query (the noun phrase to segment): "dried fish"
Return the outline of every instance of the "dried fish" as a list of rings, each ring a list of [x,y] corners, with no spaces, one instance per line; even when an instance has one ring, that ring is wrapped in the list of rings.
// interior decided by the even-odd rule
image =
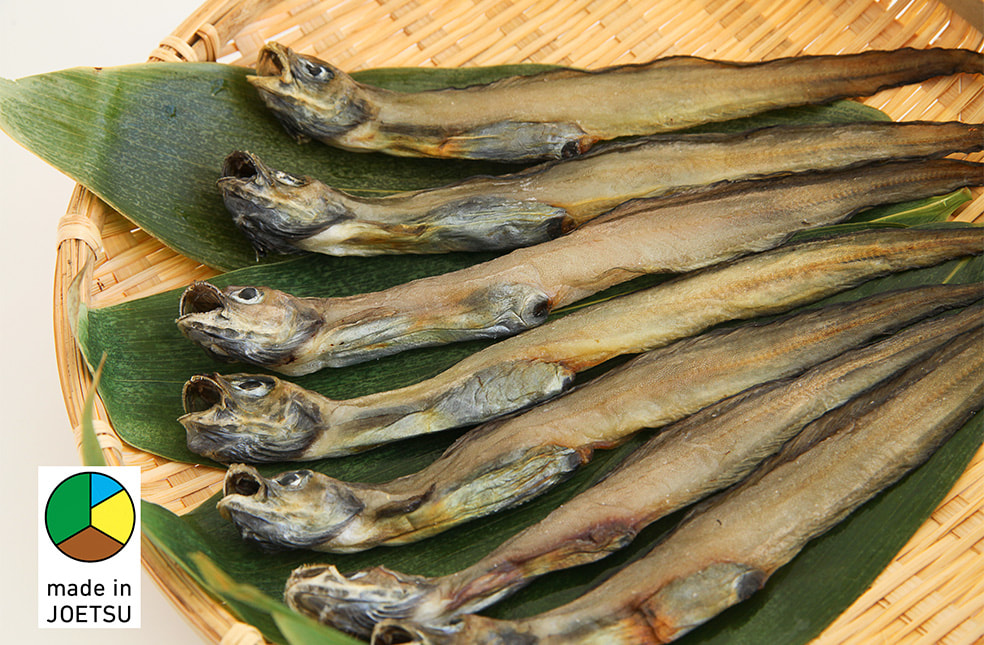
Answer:
[[[812,539],[824,533],[861,505],[924,461],[984,403],[984,339],[979,330],[965,334],[939,351],[933,358],[912,367],[867,396],[861,397],[815,421],[743,483],[697,506],[671,534],[642,559],[630,565],[581,598],[556,609],[527,619],[506,622],[472,614],[464,616],[454,632],[429,630],[398,621],[380,623],[373,636],[373,643],[406,642],[440,644],[524,643],[530,645],[593,643],[637,645],[670,642],[759,590],[776,570],[791,560]]]
[[[835,168],[883,159],[940,156],[953,152],[971,152],[984,148],[984,131],[980,125],[921,122],[874,122],[862,123],[773,127],[735,134],[665,135],[598,147],[593,153],[560,162],[550,162],[512,175],[475,177],[452,185],[379,197],[359,197],[334,189],[316,179],[270,168],[255,154],[238,150],[227,157],[219,183],[228,211],[260,255],[306,251],[335,255],[370,255],[396,253],[439,253],[453,251],[505,250],[539,243],[571,230],[628,199],[655,196],[695,186],[775,173]]]
[[[904,49],[843,55],[805,56],[754,63],[725,62],[682,56],[591,71],[563,69],[527,76],[516,76],[485,85],[411,93],[392,91],[359,83],[327,62],[295,52],[277,43],[268,43],[259,54],[256,76],[247,77],[287,131],[301,141],[313,139],[348,150],[381,151],[395,155],[522,161],[565,158],[583,153],[600,140],[677,130],[709,122],[722,121],[781,107],[825,103],[843,97],[872,95],[881,89],[957,73],[982,73],[984,55],[970,50]]]
[[[289,606],[327,624],[365,638],[381,619],[414,623],[429,631],[453,631],[457,615],[478,612],[548,572],[592,562],[628,545],[642,529],[661,517],[741,480],[757,465],[810,422],[968,331],[984,326],[984,307],[977,305],[957,314],[921,322],[873,345],[848,352],[823,363],[794,378],[763,384],[707,408],[667,427],[632,454],[630,458],[599,483],[565,503],[535,525],[514,536],[466,570],[435,578],[404,574],[381,566],[344,576],[332,565],[308,565],[293,571],[283,594]]]
[[[552,310],[642,274],[689,271],[744,254],[776,247],[795,231],[840,221],[864,207],[939,194],[964,186],[981,184],[984,174],[981,164],[944,159],[873,164],[854,169],[798,174],[771,180],[742,182],[691,194],[630,201],[565,236],[451,273],[416,280],[375,293],[333,298],[300,298],[262,286],[235,286],[222,290],[205,282],[194,283],[182,296],[178,329],[216,358],[244,361],[292,376],[359,362],[409,349],[470,339],[501,337],[542,324]]]
[[[575,374],[619,355],[642,352],[697,333],[724,321],[777,313],[814,301],[885,273],[933,265],[955,257],[984,253],[984,229],[950,227],[926,230],[878,229],[839,235],[791,245],[703,269],[656,286],[577,311],[479,351],[436,376],[406,387],[345,400],[333,400],[267,374],[195,375],[184,385],[183,398],[186,414],[181,417],[190,450],[219,461],[253,463],[315,459],[345,455],[399,439],[477,423],[538,403],[569,388]]]
[[[221,515],[236,524],[243,538],[263,545],[350,553],[379,545],[395,545],[417,541],[455,525],[523,503],[566,478],[601,449],[613,447],[643,428],[664,425],[759,383],[790,376],[868,340],[937,311],[966,304],[980,297],[980,284],[912,289],[803,313],[765,325],[750,325],[712,332],[648,352],[570,392],[520,415],[484,424],[465,434],[431,465],[415,473],[381,484],[347,483],[310,470],[291,471],[265,479],[253,467],[237,464],[228,468],[218,509]]]

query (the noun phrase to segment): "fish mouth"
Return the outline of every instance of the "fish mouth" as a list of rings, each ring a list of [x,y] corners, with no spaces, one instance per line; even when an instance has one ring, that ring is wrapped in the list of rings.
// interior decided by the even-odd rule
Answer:
[[[288,49],[277,43],[269,43],[260,50],[256,66],[256,74],[246,77],[248,82],[258,90],[260,97],[288,133],[299,142],[305,142],[309,140],[302,123],[297,120],[304,117],[295,113],[303,110],[303,101],[296,95],[302,84],[292,71],[292,60],[295,55]]]
[[[178,328],[190,339],[200,345],[211,358],[219,361],[228,362],[237,356],[228,345],[236,334],[227,326],[217,326],[218,322],[225,317],[226,303],[224,295],[217,287],[205,282],[196,282],[182,293],[179,305],[179,316],[176,321]]]
[[[182,392],[182,402],[185,413],[176,420],[185,428],[187,447],[194,453],[222,462],[235,461],[225,455],[229,445],[236,446],[235,435],[226,431],[227,426],[217,423],[215,419],[216,413],[220,414],[226,407],[226,397],[219,383],[210,377],[203,375],[195,375],[185,383]],[[236,451],[231,456],[239,456]]]
[[[277,43],[268,43],[262,47],[259,53],[256,65],[256,71],[258,76],[273,77],[279,77],[280,83],[289,84],[294,80],[291,71],[290,58],[287,48]]]
[[[273,171],[255,155],[247,151],[234,151],[227,156],[223,162],[222,173],[216,183],[223,195],[225,204],[237,225],[243,230],[243,218],[266,218],[276,214],[278,206],[274,184]],[[244,229],[248,236],[250,231]]]
[[[305,188],[312,182],[306,177],[300,177],[269,167],[254,154],[247,151],[234,151],[225,158],[222,175],[216,182],[222,193],[224,202],[236,225],[252,244],[259,258],[271,253],[292,254],[301,252],[293,242],[305,239],[320,232],[331,224],[316,214],[311,221],[303,214],[309,204],[303,200]]]
[[[268,179],[270,175],[269,169],[261,162],[257,156],[247,151],[234,151],[225,158],[222,170],[222,175],[219,181],[220,185],[229,180],[238,180],[243,183],[258,183]]]
[[[191,314],[203,314],[218,311],[225,308],[225,300],[221,290],[207,282],[198,281],[189,286],[182,295],[179,304],[179,316],[183,318]]]
[[[186,414],[200,413],[205,412],[217,406],[226,407],[226,398],[224,390],[216,375],[194,375],[184,384],[182,392],[182,401],[184,410]]]
[[[268,487],[264,479],[255,468],[242,464],[232,464],[228,470],[223,485],[223,497],[236,496],[247,498],[258,503],[266,501],[268,494]]]
[[[214,413],[227,408],[227,397],[221,385],[213,376],[195,375],[184,384],[182,391],[182,402],[185,414],[177,419],[186,431],[188,448],[194,452],[221,462],[233,460],[224,458],[223,450],[230,442],[232,436],[225,432],[223,427],[214,421]]]
[[[221,177],[217,181],[226,207],[232,216],[233,221],[251,243],[259,259],[269,253],[298,253],[297,249],[280,239],[278,223],[283,219],[278,210],[279,205],[274,197],[272,172],[257,156],[246,151],[234,151],[224,159]]]
[[[282,529],[275,514],[273,520],[266,518],[267,513],[262,510],[268,500],[269,488],[263,477],[252,467],[241,464],[234,464],[229,467],[223,485],[223,498],[218,501],[217,506],[220,516],[236,525],[243,539],[257,544],[261,549],[269,551],[281,550],[283,546],[279,539]]]

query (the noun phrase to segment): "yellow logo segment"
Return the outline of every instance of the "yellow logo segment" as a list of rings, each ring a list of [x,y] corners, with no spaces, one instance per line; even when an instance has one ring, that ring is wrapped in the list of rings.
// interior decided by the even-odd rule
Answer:
[[[125,491],[121,491],[91,508],[91,526],[122,543],[126,543],[132,533],[135,522],[133,504]]]

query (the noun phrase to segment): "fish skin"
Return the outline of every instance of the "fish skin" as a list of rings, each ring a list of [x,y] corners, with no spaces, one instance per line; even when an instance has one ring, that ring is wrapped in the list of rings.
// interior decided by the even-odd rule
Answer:
[[[984,228],[923,229],[878,229],[833,236],[782,247],[707,268],[647,289],[586,308],[483,349],[434,377],[403,388],[337,401],[269,375],[194,375],[184,386],[185,415],[178,419],[186,429],[190,450],[221,462],[258,463],[284,461],[304,461],[351,454],[386,442],[481,422],[540,402],[569,389],[574,375],[622,354],[645,352],[729,320],[779,313],[824,297],[886,273],[933,265],[952,258],[984,253]]]
[[[252,243],[258,254],[307,252],[362,256],[397,253],[440,253],[456,251],[500,251],[540,243],[569,231],[631,198],[652,197],[696,186],[779,173],[836,168],[879,160],[942,156],[954,152],[972,152],[984,149],[984,131],[979,124],[920,122],[865,122],[840,124],[774,126],[741,133],[660,135],[599,147],[585,156],[550,162],[509,175],[475,177],[451,185],[378,197],[359,197],[336,190],[318,180],[270,168],[255,154],[239,150],[227,156],[218,184],[233,220]]]
[[[217,504],[220,515],[236,524],[243,538],[268,548],[301,548],[342,553],[414,542],[461,523],[520,504],[560,482],[592,457],[594,450],[614,447],[642,428],[662,426],[759,383],[793,375],[872,338],[939,311],[971,303],[980,297],[980,284],[926,287],[873,296],[853,303],[808,311],[770,323],[714,331],[643,354],[581,387],[518,415],[487,423],[466,433],[432,464],[415,473],[381,484],[346,483],[309,470],[291,471],[266,479],[250,466],[234,463],[226,473],[223,498]]]
[[[379,566],[344,576],[331,565],[307,565],[294,570],[285,587],[284,597],[289,607],[358,637],[369,637],[373,626],[382,620],[410,622],[427,631],[454,631],[453,621],[462,614],[479,612],[545,573],[593,562],[627,545],[648,524],[711,493],[736,483],[810,422],[970,330],[984,326],[984,307],[978,304],[957,314],[923,321],[874,344],[848,352],[815,366],[797,377],[763,384],[724,400],[667,427],[637,450],[599,483],[560,506],[537,524],[513,536],[480,561],[458,572],[435,578],[404,574]]]
[[[465,615],[453,633],[435,631],[396,621],[380,623],[372,637],[374,645],[389,643],[397,635],[400,642],[437,645],[522,643],[526,645],[578,644],[643,645],[670,642],[759,590],[774,572],[794,557],[808,541],[825,532],[862,504],[924,461],[984,403],[984,337],[975,329],[943,347],[932,359],[916,364],[872,391],[825,415],[806,428],[800,436],[813,439],[784,449],[742,483],[696,506],[669,536],[660,542],[648,555],[625,568],[579,599],[540,615],[516,621],[497,620],[473,614]]]
[[[379,150],[393,155],[522,162],[573,157],[585,152],[601,140],[678,130],[710,122],[723,121],[782,107],[826,103],[840,98],[872,95],[882,89],[958,73],[982,73],[984,56],[971,50],[911,49],[866,52],[859,54],[792,57],[756,63],[735,63],[679,56],[591,71],[563,69],[466,88],[404,93],[361,84],[327,62],[295,52],[277,43],[268,43],[259,54],[256,76],[247,77],[290,135],[301,141],[314,139],[346,150]]]
[[[472,339],[503,337],[542,324],[552,310],[643,274],[689,271],[745,254],[776,247],[795,232],[841,221],[865,207],[926,197],[984,182],[984,165],[940,158],[939,160],[874,163],[857,168],[798,174],[762,181],[745,181],[668,197],[633,200],[612,210],[566,236],[446,274],[419,279],[378,292],[337,298],[300,298],[262,286],[216,288],[206,282],[195,283],[182,295],[177,325],[183,333],[218,359],[243,361],[289,375],[307,374],[325,367],[343,366],[411,349]]]

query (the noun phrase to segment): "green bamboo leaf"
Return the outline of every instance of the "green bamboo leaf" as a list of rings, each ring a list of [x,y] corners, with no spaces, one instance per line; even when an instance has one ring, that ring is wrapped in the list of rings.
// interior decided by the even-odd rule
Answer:
[[[474,174],[505,171],[504,167],[490,164],[445,164],[428,160],[409,160],[345,152],[319,145],[297,146],[258,100],[255,90],[245,80],[249,70],[215,63],[160,63],[107,68],[77,68],[0,83],[0,126],[16,141],[85,186],[164,243],[187,256],[219,268],[234,268],[255,263],[254,250],[231,222],[216,187],[225,155],[236,149],[249,149],[279,167],[318,177],[339,188],[357,193],[406,190],[456,181]],[[494,68],[476,72],[476,79],[497,76]],[[417,72],[410,69],[407,84]]]
[[[944,223],[962,206],[973,199],[969,189],[964,188],[946,195],[938,196],[892,205],[884,205],[868,209],[852,217],[850,222],[815,228],[794,233],[790,240],[795,241],[803,241],[828,235],[862,230],[867,228],[886,227],[897,228],[916,227]]]
[[[94,399],[97,387],[100,380],[105,361],[107,355],[103,354],[99,364],[93,376],[85,397],[81,420],[81,449],[82,463],[87,466],[106,466],[107,464],[98,441],[93,422],[93,415]]]
[[[946,221],[959,207],[972,200],[972,194],[969,189],[965,188],[944,196],[927,198],[910,202],[904,205],[874,207],[857,216],[854,221],[878,223],[889,222],[898,224],[915,225],[942,221]]]
[[[287,136],[246,80],[250,70],[216,63],[156,63],[109,68],[75,68],[12,81],[0,78],[0,127],[13,139],[90,190],[163,243],[193,259],[224,270],[255,264],[254,250],[229,218],[216,185],[225,156],[237,148],[252,151],[276,168],[317,177],[331,186],[358,194],[378,194],[443,185],[477,174],[501,174],[517,167],[491,163],[398,158],[385,155],[347,152],[319,144],[299,145]],[[408,91],[485,83],[505,76],[541,72],[546,66],[516,65],[457,69],[384,69],[356,73],[354,77],[366,83]],[[839,122],[886,119],[883,113],[850,100],[830,105],[786,110],[704,129],[742,129],[780,123]]]
[[[205,544],[195,535],[182,526],[182,519],[156,504],[141,500],[141,529],[143,537],[199,586],[240,620],[256,627],[272,642],[287,644],[269,613],[258,609],[251,605],[223,595],[228,584],[227,579],[216,576],[207,580],[199,570],[201,559],[208,559],[218,569],[210,552],[210,545]]]

